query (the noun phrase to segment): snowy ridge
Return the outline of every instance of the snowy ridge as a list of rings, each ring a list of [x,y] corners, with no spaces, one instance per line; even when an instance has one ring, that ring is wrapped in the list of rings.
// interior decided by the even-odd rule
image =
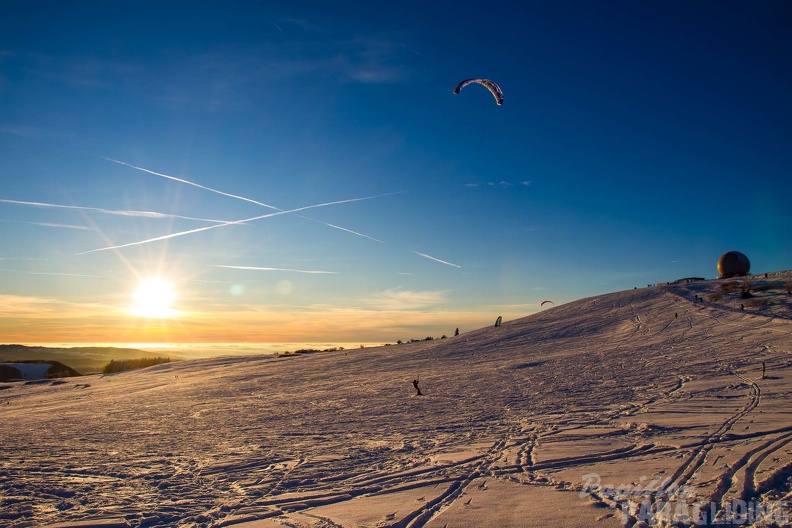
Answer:
[[[439,340],[291,357],[241,357],[183,361],[115,375],[94,375],[52,383],[0,385],[0,435],[5,455],[0,461],[0,525],[90,526],[394,527],[493,526],[594,527],[639,526],[645,521],[658,526],[711,524],[713,517],[736,526],[749,525],[734,506],[745,505],[783,526],[792,500],[792,430],[787,409],[792,393],[792,324],[785,286],[792,278],[790,271],[751,279],[757,302],[750,306],[720,280],[626,291],[577,301],[525,318]],[[418,379],[424,395],[416,398],[413,380]]]

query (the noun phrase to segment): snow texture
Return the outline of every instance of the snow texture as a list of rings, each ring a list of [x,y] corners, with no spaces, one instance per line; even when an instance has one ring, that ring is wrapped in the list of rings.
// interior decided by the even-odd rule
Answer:
[[[279,358],[273,356],[218,358],[176,362],[131,372],[31,383],[0,384],[0,526],[32,526],[357,527],[590,527],[701,525],[715,521],[727,526],[788,526],[792,468],[792,429],[788,404],[792,395],[792,312],[786,289],[792,272],[750,278],[753,304],[746,303],[734,281],[719,280],[632,290],[576,301],[518,320],[440,340]],[[416,396],[412,380],[419,379],[424,396]]]

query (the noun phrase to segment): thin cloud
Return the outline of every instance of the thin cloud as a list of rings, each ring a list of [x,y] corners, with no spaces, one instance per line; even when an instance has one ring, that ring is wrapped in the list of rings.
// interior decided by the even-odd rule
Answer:
[[[464,184],[467,188],[475,188],[483,186],[492,187],[510,188],[519,185],[519,186],[528,187],[532,185],[532,180],[520,181],[517,185],[509,181],[503,180],[496,183],[491,181],[484,184],[476,183],[473,182]]]
[[[445,261],[429,255],[415,251],[411,251],[414,253],[420,256],[425,258],[439,263],[457,268],[462,268],[462,266]]]
[[[261,271],[267,271],[288,272],[308,274],[336,274],[339,272],[315,270],[303,270],[283,268],[265,267],[245,266],[223,265],[215,265],[215,267],[221,268],[242,270]]]
[[[267,78],[257,77],[252,81],[268,84],[287,80],[320,76],[328,80],[343,83],[376,84],[398,84],[407,82],[415,76],[414,62],[416,54],[399,42],[405,37],[399,34],[386,34],[336,38],[329,36],[327,30],[304,23],[282,20],[294,26],[297,32],[310,32],[323,35],[321,39],[313,42],[302,39],[283,42],[276,48],[271,46],[250,51],[257,56],[243,57],[237,68],[243,71],[243,66],[252,63],[257,64],[260,71],[267,71]]]
[[[403,290],[398,289],[389,289],[375,294],[366,303],[377,306],[381,310],[408,310],[422,308],[442,304],[447,302],[447,291],[419,291]]]
[[[290,210],[285,210],[249,218],[237,221],[224,222],[200,228],[170,234],[130,243],[100,248],[82,252],[75,254],[78,256],[96,252],[119,249],[177,237],[209,230],[230,225],[238,225],[280,215],[292,213],[314,208],[366,200],[397,193],[389,193],[381,195],[343,200],[313,205],[303,207]]]

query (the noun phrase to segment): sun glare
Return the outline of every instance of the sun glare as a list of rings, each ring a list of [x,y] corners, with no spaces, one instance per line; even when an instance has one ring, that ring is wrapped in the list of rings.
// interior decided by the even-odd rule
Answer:
[[[134,305],[132,309],[132,313],[138,316],[152,318],[167,318],[174,317],[178,313],[172,306],[176,298],[175,291],[172,284],[168,281],[160,278],[151,278],[141,280],[133,295]]]

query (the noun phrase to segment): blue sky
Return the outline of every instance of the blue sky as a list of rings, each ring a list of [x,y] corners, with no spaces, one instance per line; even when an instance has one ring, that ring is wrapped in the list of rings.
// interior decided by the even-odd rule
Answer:
[[[382,341],[446,334],[536,312],[545,298],[559,302],[689,276],[715,277],[717,256],[733,248],[748,254],[754,273],[791,267],[788,182],[791,167],[792,7],[788,2],[527,2],[362,4],[353,2],[167,2],[154,6],[112,2],[4,2],[0,28],[0,291],[6,307],[0,317],[0,341],[299,341],[303,340]],[[179,317],[145,322],[129,315],[129,301],[139,279],[159,275],[173,283]],[[500,84],[506,99],[501,107],[481,85],[452,94],[456,82],[471,77],[487,77]],[[239,224],[216,225],[278,212],[250,200],[287,210],[330,204]],[[144,243],[135,243],[213,225],[211,229]]]

